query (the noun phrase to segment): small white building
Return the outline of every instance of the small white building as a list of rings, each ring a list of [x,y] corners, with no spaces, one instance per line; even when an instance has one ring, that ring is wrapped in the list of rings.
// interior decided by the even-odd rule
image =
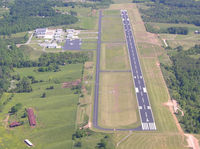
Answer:
[[[38,28],[40,29],[36,29],[34,35],[38,38],[44,38],[47,31],[47,29],[45,28]]]
[[[33,144],[27,139],[25,139],[24,142],[29,146],[33,146]]]
[[[67,29],[67,33],[70,34],[74,33],[75,30],[73,29]]]

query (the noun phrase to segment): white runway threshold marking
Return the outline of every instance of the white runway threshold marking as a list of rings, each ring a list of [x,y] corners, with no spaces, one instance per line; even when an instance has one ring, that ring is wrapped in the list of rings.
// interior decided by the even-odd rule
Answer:
[[[139,91],[138,88],[135,88],[136,93],[140,92]]]
[[[142,129],[145,130],[156,130],[156,126],[155,123],[142,123]]]
[[[149,126],[150,130],[156,130],[156,126],[155,123],[149,123]]]
[[[148,123],[142,123],[142,129],[145,130],[149,130],[149,128]]]
[[[146,93],[147,92],[146,88],[143,88],[143,92]]]

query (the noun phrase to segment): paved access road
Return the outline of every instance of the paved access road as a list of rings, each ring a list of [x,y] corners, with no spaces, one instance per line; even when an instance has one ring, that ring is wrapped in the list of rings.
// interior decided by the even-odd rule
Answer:
[[[137,98],[138,106],[140,117],[141,122],[142,126],[142,130],[156,130],[156,127],[153,115],[151,108],[147,91],[143,77],[139,60],[135,44],[133,34],[130,23],[127,11],[125,10],[121,10],[121,16],[124,28],[127,46],[128,48],[129,56],[131,67],[132,74],[133,80],[135,86],[135,90]]]

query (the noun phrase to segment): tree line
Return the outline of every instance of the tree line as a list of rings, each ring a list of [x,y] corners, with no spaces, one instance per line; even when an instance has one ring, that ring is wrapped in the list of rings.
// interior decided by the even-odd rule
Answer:
[[[160,29],[161,28],[154,28],[151,24],[147,23],[145,23],[145,27],[148,32],[160,34],[161,33],[177,34],[186,35],[187,35],[189,31],[190,30],[186,27],[175,27],[171,26],[173,27],[164,28]]]
[[[151,22],[170,23],[182,23],[193,24],[197,26],[200,26],[200,21],[199,17],[200,13],[200,3],[199,1],[191,0],[175,0],[177,1],[171,0],[151,0],[155,2],[153,3],[146,3],[144,4],[150,8],[146,9],[139,8],[141,9],[139,9],[142,14],[142,19],[143,17],[144,22]]]
[[[74,16],[66,14],[62,14],[56,13],[54,9],[52,7],[57,4],[46,0],[16,0],[10,7],[10,11],[9,15],[4,15],[3,19],[0,19],[0,34],[5,35],[9,35],[13,33],[22,32],[37,29],[35,28],[40,28],[44,27],[62,25],[66,25],[74,23],[78,21],[78,19]]]
[[[179,120],[183,127],[186,132],[193,133],[200,133],[200,58],[193,58],[192,55],[196,55],[200,54],[200,45],[195,45],[195,46],[186,51],[181,50],[181,48],[172,49],[177,51],[175,53],[171,55],[170,58],[172,62],[172,66],[161,64],[161,68],[167,72],[167,78],[165,75],[165,80],[167,84],[172,98],[177,100],[184,112],[184,116],[182,116],[178,115]]]

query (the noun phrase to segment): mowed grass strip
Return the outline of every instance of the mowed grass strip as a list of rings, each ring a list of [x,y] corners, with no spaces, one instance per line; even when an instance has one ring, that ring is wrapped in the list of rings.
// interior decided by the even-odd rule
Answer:
[[[119,73],[101,73],[100,75],[100,79],[99,100],[99,125],[103,127],[112,128],[132,128],[138,126],[138,121],[140,124],[139,114],[138,116],[137,109],[138,111],[136,99],[133,87],[132,77],[130,72],[121,72]]]
[[[72,64],[72,65],[61,66],[61,71],[57,72],[44,72],[40,73],[34,70],[37,68],[22,68],[16,69],[16,72],[24,76],[34,76],[38,80],[43,80],[43,82],[32,84],[33,92],[29,93],[16,93],[13,98],[5,107],[0,115],[2,117],[9,111],[11,107],[17,103],[22,103],[24,108],[19,111],[19,115],[25,108],[32,107],[36,116],[37,124],[36,128],[30,128],[27,118],[23,119],[25,123],[24,125],[2,133],[6,135],[11,133],[15,136],[17,136],[22,143],[24,139],[28,139],[34,144],[36,149],[61,149],[72,148],[73,145],[72,136],[75,130],[75,125],[77,106],[79,95],[74,93],[70,88],[62,88],[62,82],[66,82],[75,80],[81,78],[82,64]],[[45,89],[50,86],[54,86],[54,90],[47,90]],[[45,92],[47,97],[41,99],[41,95]],[[27,146],[23,143],[23,149]]]
[[[175,124],[172,116],[167,107],[164,106],[164,103],[167,102],[170,97],[169,97],[166,86],[161,73],[159,66],[157,66],[157,59],[155,58],[141,58],[141,64],[143,69],[143,73],[145,80],[147,88],[148,94],[149,94],[150,102],[152,106],[153,113],[155,118],[156,125],[158,130],[164,132],[178,132],[177,128]]]
[[[115,44],[109,43],[111,44],[102,44],[101,57],[101,69],[104,70],[130,70],[130,66],[127,52],[126,45],[127,44]]]
[[[180,135],[176,134],[167,134],[167,135],[159,133],[140,133],[136,132],[134,133],[118,146],[119,149],[184,149],[184,148],[186,149],[186,147],[183,147],[184,142],[185,142]],[[114,135],[114,139],[118,141],[118,142],[124,137],[129,134],[127,133],[128,134],[121,133],[119,133]]]
[[[121,17],[120,16],[118,17],[106,16],[108,17],[102,17],[102,41],[114,41],[112,42],[120,41],[118,42],[122,41],[125,41],[123,28],[122,23]]]

